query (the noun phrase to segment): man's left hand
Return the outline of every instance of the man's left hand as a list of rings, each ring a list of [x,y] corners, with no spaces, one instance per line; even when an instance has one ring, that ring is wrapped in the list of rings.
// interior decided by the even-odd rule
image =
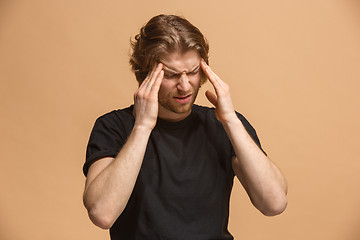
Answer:
[[[226,123],[235,119],[237,119],[231,99],[229,86],[218,77],[211,69],[202,58],[201,63],[201,67],[203,71],[213,86],[215,90],[216,95],[210,91],[208,89],[205,94],[207,98],[215,107],[215,112],[217,119],[223,123]]]

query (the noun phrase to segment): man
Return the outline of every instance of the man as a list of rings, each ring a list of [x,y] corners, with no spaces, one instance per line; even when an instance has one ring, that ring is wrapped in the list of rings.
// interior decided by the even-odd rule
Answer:
[[[111,239],[233,239],[227,228],[229,212],[229,200],[235,174],[246,190],[254,206],[266,215],[277,215],[285,209],[287,202],[286,194],[287,190],[286,182],[280,171],[267,157],[261,146],[255,131],[243,116],[234,110],[228,85],[219,78],[208,66],[208,44],[200,31],[184,18],[171,15],[160,15],[152,18],[141,30],[133,42],[133,51],[130,62],[140,86],[134,95],[134,105],[124,109],[111,112],[97,119],[88,144],[84,173],[87,177],[84,193],[84,203],[94,224],[105,229],[110,228]],[[206,77],[214,87],[215,93],[207,91],[206,96],[215,108],[202,107],[194,104],[200,86],[205,82]]]

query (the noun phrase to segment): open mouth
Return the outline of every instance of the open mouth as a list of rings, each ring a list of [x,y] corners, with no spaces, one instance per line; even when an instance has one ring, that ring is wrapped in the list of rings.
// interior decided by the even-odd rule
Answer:
[[[192,96],[190,93],[189,95],[183,96],[178,96],[174,97],[175,99],[178,103],[183,103],[181,104],[187,103],[191,100],[191,96]]]

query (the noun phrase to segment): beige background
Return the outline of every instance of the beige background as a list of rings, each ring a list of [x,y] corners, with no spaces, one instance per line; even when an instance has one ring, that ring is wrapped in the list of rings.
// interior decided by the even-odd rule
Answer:
[[[360,240],[360,162],[358,157],[360,128],[359,124],[360,50],[360,2],[355,0],[307,0],[203,1],[184,0],[142,1],[96,1],[78,0],[52,1],[42,0],[22,1],[0,0],[0,102],[1,106],[0,179],[0,239],[9,240],[48,239],[56,240],[73,239],[109,239],[107,232],[92,225],[82,204],[82,192],[85,179],[81,170],[85,155],[85,149],[92,125],[98,116],[113,109],[125,107],[131,104],[136,82],[128,67],[129,40],[150,17],[160,13],[173,13],[185,16],[203,31],[210,43],[210,61],[213,68],[231,87],[233,100],[237,110],[243,113],[256,128],[264,148],[285,174],[289,183],[288,208],[282,215],[271,218],[263,216],[251,206],[250,202],[238,183],[235,184],[231,202],[230,229],[236,239],[258,240],[262,239],[291,240],[315,239],[330,240]],[[208,82],[201,91],[197,103],[209,105],[202,93],[210,87]]]

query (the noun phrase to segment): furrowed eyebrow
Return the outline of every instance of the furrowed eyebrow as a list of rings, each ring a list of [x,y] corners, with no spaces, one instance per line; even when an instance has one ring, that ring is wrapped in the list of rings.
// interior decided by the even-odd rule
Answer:
[[[189,72],[194,72],[198,70],[200,68],[200,64],[196,66]]]
[[[171,74],[180,74],[174,70],[171,69],[164,64],[164,65],[163,69],[167,72],[169,72]]]
[[[174,74],[178,75],[176,74],[182,74],[178,72],[177,71],[172,69],[165,64],[163,62],[164,68],[164,70],[170,73],[170,74]],[[195,72],[196,71],[200,68],[200,64],[196,66],[194,68],[188,72],[187,73],[191,72]]]

